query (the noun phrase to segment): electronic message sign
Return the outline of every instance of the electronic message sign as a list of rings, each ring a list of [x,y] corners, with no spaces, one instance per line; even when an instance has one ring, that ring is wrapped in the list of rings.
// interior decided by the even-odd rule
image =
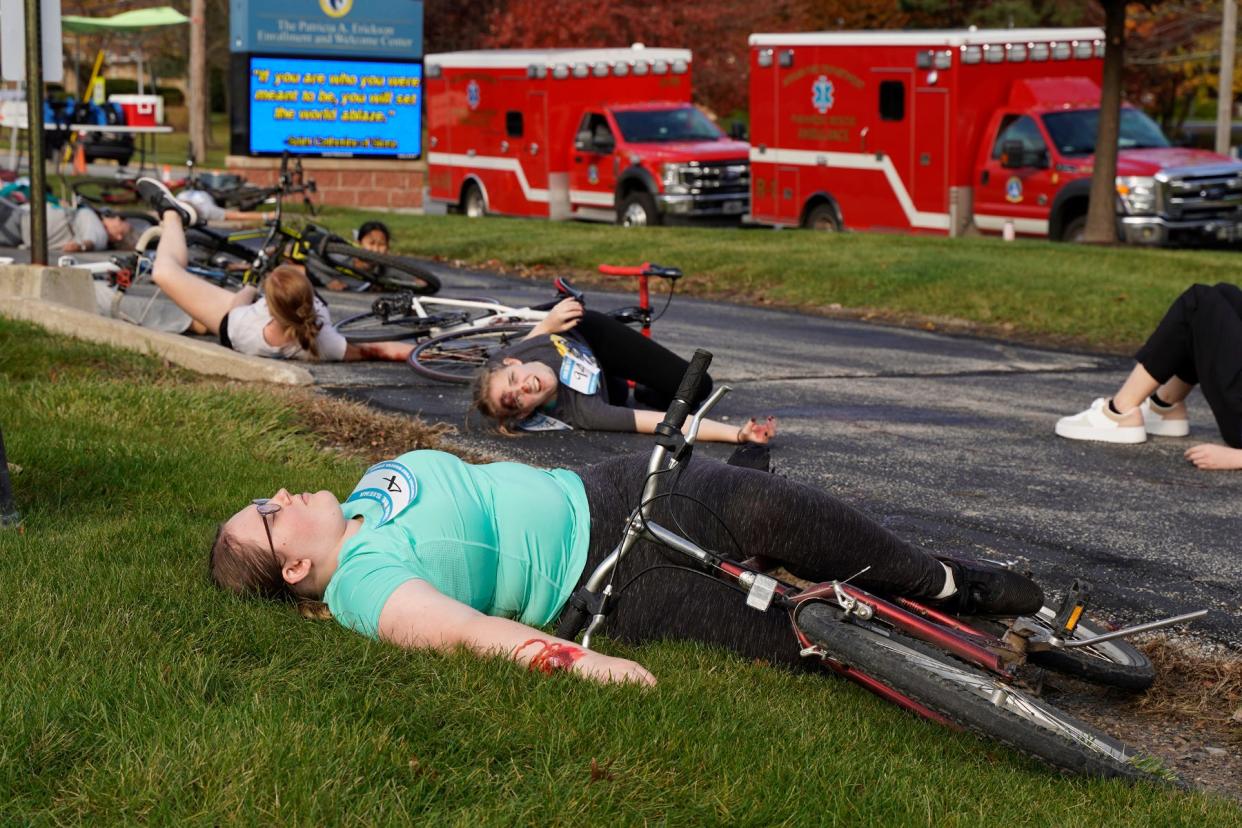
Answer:
[[[421,63],[262,56],[249,56],[248,123],[249,153],[255,155],[288,153],[305,155],[416,158],[421,154],[422,124],[422,67]]]
[[[421,155],[422,115],[423,0],[230,0],[230,151],[237,155],[298,154],[343,157],[417,158]]]

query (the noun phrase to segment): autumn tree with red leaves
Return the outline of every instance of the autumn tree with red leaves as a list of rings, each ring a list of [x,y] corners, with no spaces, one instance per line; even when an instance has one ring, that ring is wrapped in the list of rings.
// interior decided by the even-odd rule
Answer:
[[[482,45],[487,48],[582,48],[627,46],[638,41],[652,47],[688,48],[694,52],[694,83],[696,100],[723,117],[745,108],[747,103],[747,38],[751,32],[799,30],[803,3],[798,0],[773,0],[760,8],[743,0],[721,0],[712,4],[626,0],[513,0],[497,7],[489,17]]]

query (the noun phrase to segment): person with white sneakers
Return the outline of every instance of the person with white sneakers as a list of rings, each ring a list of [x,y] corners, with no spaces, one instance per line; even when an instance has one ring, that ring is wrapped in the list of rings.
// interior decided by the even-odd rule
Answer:
[[[1194,284],[1175,300],[1156,329],[1136,355],[1137,364],[1113,398],[1098,398],[1086,411],[1059,419],[1055,434],[1070,439],[1129,444],[1144,443],[1149,435],[1185,438],[1190,432],[1185,398],[1196,385],[1200,387],[1227,445],[1204,443],[1189,447],[1184,456],[1201,469],[1242,469],[1242,289],[1233,284],[1221,283],[1213,286]]]

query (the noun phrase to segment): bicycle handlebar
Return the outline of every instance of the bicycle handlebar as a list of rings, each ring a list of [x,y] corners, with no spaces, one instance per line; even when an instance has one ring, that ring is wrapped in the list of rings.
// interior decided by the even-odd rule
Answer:
[[[683,273],[680,269],[672,267],[666,267],[647,262],[637,266],[623,266],[603,264],[598,266],[598,270],[601,274],[615,276],[655,276],[673,281],[682,277]]]
[[[691,403],[696,400],[704,377],[712,360],[712,353],[702,349],[696,349],[694,355],[663,421],[657,428],[656,433],[661,436],[679,435],[690,410]]]

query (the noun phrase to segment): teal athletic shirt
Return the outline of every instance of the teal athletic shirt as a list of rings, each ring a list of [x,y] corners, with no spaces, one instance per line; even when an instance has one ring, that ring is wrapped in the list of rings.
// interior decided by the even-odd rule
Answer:
[[[370,468],[341,508],[346,519],[362,516],[364,525],[342,546],[337,567],[325,591],[325,600],[334,616],[345,626],[376,638],[380,614],[387,600],[400,585],[411,579],[425,580],[443,594],[489,615],[507,617],[532,625],[545,625],[557,616],[586,564],[590,521],[584,486],[572,471],[539,469],[516,463],[470,465],[448,453],[418,450]]]

